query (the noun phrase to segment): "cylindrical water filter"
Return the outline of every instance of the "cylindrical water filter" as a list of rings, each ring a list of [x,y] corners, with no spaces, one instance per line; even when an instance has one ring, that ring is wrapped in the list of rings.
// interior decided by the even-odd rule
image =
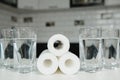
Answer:
[[[53,35],[48,41],[48,45],[47,43],[48,50],[56,56],[61,56],[69,50],[70,46],[70,44],[68,38],[61,34],[55,34],[57,35]],[[56,48],[55,43],[57,43],[58,44]]]
[[[78,72],[80,68],[80,61],[78,57],[74,54],[70,52],[67,52],[67,53],[60,57],[59,62],[59,67],[61,71],[65,74],[74,74]]]
[[[57,71],[58,67],[58,61],[57,57],[53,54],[52,54],[47,50],[46,50],[42,52],[38,59],[37,63],[37,67],[38,69],[41,73],[46,75],[55,73]]]

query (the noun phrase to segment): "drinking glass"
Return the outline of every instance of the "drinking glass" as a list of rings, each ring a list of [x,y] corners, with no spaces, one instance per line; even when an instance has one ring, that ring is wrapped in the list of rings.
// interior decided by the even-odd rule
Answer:
[[[36,35],[33,30],[29,27],[16,27],[9,29],[5,29],[3,30],[4,44],[3,43],[4,47],[4,57],[5,55],[4,65],[7,69],[16,70],[20,72],[21,73],[27,73],[33,71],[35,66],[36,52]]]
[[[107,69],[115,69],[119,66],[118,62],[119,56],[119,42],[118,33],[118,29],[111,28],[107,28],[106,30],[106,28],[102,28],[102,33],[101,38],[102,36],[103,50],[103,54],[104,68]]]
[[[80,54],[81,69],[83,71],[90,72],[94,72],[98,71],[102,69],[102,42],[100,36],[100,32],[102,31],[98,28],[90,27],[82,27],[81,29],[80,27],[79,34],[79,52],[80,50],[79,54],[80,52],[79,56]]]
[[[0,69],[3,68],[4,59],[4,55],[3,46],[3,38],[0,30]]]

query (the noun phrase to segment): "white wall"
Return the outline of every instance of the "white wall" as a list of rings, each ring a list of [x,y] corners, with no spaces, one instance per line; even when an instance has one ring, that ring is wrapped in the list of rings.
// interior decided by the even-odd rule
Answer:
[[[76,10],[72,9],[74,10],[62,11],[53,11],[55,10],[46,12],[40,12],[28,14],[21,14],[20,17],[20,25],[23,26],[30,26],[34,28],[32,29],[35,29],[38,36],[38,41],[41,42],[47,42],[48,38],[54,34],[59,33],[61,33],[65,35],[69,38],[70,42],[78,42],[79,28],[84,26],[75,26],[74,24],[74,20],[84,20],[85,22],[85,26],[87,27],[89,26],[94,27],[98,26],[99,27],[108,27],[108,29],[111,25],[116,24],[120,24],[119,21],[120,23],[120,9],[116,8],[114,10],[114,8],[112,9],[99,9],[93,10],[95,9],[89,10]],[[33,22],[31,23],[24,23],[23,20],[24,17],[33,17]],[[53,21],[55,22],[55,26],[53,27],[47,27],[46,28],[45,23],[49,21]],[[101,16],[102,14],[102,18]]]
[[[17,23],[12,21],[11,18],[11,16],[13,16],[17,17],[18,15],[16,13],[4,10],[0,9],[0,28],[7,27],[16,26],[17,24]]]
[[[75,26],[74,23],[75,20],[84,20],[85,24],[84,26],[85,26],[88,27],[88,26],[91,27],[109,27],[114,24],[116,26],[114,27],[119,27],[120,23],[120,9],[118,8],[107,8],[99,9],[101,8],[95,9],[89,9],[89,8],[84,10],[84,7],[83,9],[79,9],[65,10],[56,10],[39,12],[39,11],[36,13],[30,13],[18,14],[13,12],[2,10],[0,10],[0,27],[10,27],[14,25],[20,27],[28,27],[28,26],[33,28],[37,34],[38,36],[38,42],[47,42],[50,37],[54,34],[58,33],[62,33],[63,34],[69,38],[70,42],[78,42],[79,28],[83,26]],[[33,22],[31,23],[24,23],[23,21],[24,17],[33,17]],[[55,22],[55,26],[53,27],[47,27],[46,28],[45,23],[49,21],[53,21]],[[16,23],[11,21],[11,16],[17,16],[18,20],[18,22]],[[101,16],[102,14],[102,18]]]

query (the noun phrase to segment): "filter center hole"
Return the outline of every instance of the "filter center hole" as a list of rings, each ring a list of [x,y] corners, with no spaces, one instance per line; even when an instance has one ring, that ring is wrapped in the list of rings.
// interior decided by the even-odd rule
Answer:
[[[61,49],[63,47],[63,43],[61,41],[57,40],[54,44],[54,48],[59,49]]]
[[[66,60],[65,63],[66,67],[72,67],[74,64],[72,60],[70,59]]]
[[[52,65],[52,61],[50,59],[46,59],[44,62],[45,67],[50,67]]]

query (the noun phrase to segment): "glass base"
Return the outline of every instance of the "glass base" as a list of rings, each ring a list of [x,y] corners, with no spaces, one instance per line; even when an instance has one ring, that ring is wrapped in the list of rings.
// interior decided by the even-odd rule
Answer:
[[[15,71],[17,71],[17,68],[15,66],[11,65],[4,65],[4,68],[8,70]]]
[[[3,69],[4,67],[1,63],[0,65],[0,69]]]
[[[83,68],[82,66],[80,70],[83,71],[92,73],[102,70],[102,67],[94,66],[95,67],[91,66],[93,67],[88,66],[90,67],[86,66],[83,66]]]
[[[88,69],[82,69],[82,71],[93,73],[101,70],[102,69],[96,68],[90,68]]]
[[[22,74],[26,73],[29,73],[34,71],[34,67],[29,66],[31,67],[26,66],[28,67],[19,67],[18,70],[19,73],[24,73]]]
[[[115,69],[119,68],[119,65],[117,64],[112,64],[114,65],[110,64],[106,64],[105,66],[104,64],[104,69]]]

